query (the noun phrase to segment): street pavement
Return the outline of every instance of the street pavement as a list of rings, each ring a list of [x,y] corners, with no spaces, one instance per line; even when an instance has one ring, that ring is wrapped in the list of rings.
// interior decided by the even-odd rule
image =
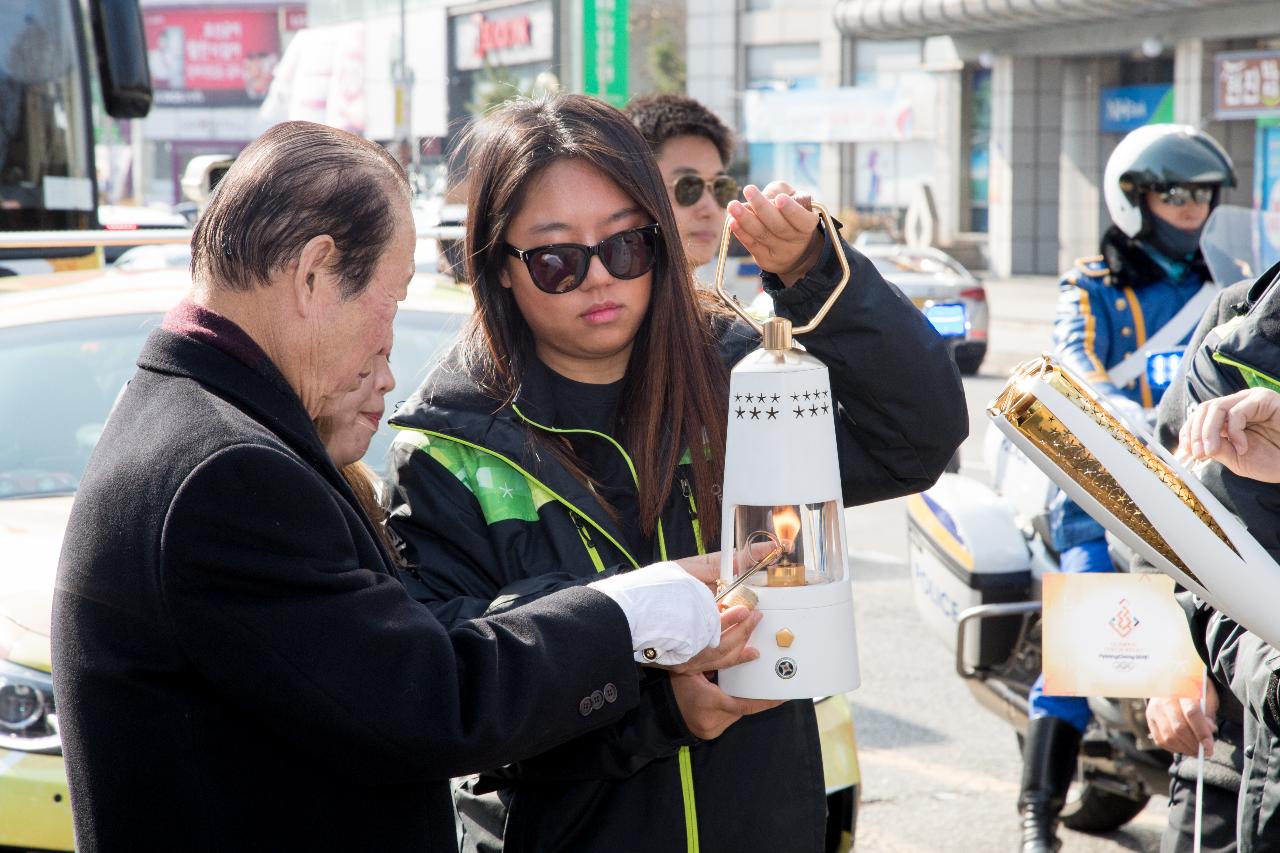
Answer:
[[[856,849],[873,853],[991,853],[1016,850],[1019,837],[1016,810],[1021,764],[1013,730],[977,703],[953,669],[953,656],[916,616],[907,568],[905,502],[898,500],[850,510],[848,520],[862,685],[851,693],[863,783]],[[1041,276],[986,282],[992,314],[990,355],[979,376],[965,379],[971,434],[961,453],[962,473],[985,479],[980,442],[986,428],[985,407],[1014,365],[1049,348],[1057,282]],[[1134,821],[1115,833],[1093,836],[1062,829],[1063,853],[1099,853],[1103,851],[1158,851],[1168,800],[1158,795]]]

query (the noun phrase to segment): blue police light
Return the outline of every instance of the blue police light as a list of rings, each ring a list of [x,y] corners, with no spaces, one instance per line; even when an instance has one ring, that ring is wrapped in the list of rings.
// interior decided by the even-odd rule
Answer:
[[[945,337],[963,337],[967,331],[967,314],[965,305],[957,303],[945,303],[928,306],[924,311],[925,316],[939,334]]]
[[[1177,350],[1147,354],[1147,378],[1152,389],[1162,391],[1170,385],[1175,377],[1183,356],[1183,351]]]

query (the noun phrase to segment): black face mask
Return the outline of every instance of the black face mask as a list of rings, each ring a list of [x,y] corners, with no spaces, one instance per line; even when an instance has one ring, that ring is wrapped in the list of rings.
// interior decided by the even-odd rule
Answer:
[[[1187,260],[1193,256],[1197,249],[1203,226],[1193,231],[1186,231],[1175,226],[1154,214],[1148,214],[1153,224],[1149,237],[1148,242],[1172,260],[1179,261]]]

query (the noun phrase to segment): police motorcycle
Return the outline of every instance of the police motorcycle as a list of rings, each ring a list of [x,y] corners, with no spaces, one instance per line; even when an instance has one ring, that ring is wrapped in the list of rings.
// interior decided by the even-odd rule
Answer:
[[[1028,692],[1041,671],[1041,578],[1058,567],[1058,555],[1053,548],[1047,509],[1058,487],[993,427],[989,427],[984,437],[983,455],[990,483],[962,473],[945,473],[935,487],[908,499],[909,564],[916,609],[923,622],[953,652],[956,672],[979,703],[1008,723],[1017,734],[1020,747],[1028,724]],[[1141,812],[1152,794],[1168,792],[1170,755],[1156,746],[1149,737],[1143,700],[1090,697],[1093,718],[1081,743],[1077,774],[1060,816],[1063,824],[1078,831],[1100,833],[1118,829]],[[1280,256],[1280,217],[1224,205],[1214,210],[1202,233],[1201,248],[1214,281],[1229,284],[1258,275]],[[1150,354],[1146,367],[1151,382],[1165,386],[1175,377],[1181,354],[1164,351]],[[1108,534],[1108,551],[1117,570],[1128,571],[1133,555],[1122,543]],[[1146,422],[1131,427],[1150,433],[1156,412],[1145,409]]]

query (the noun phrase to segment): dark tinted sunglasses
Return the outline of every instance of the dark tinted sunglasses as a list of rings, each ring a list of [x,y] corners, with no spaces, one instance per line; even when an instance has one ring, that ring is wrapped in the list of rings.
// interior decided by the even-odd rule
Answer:
[[[524,262],[535,286],[548,294],[562,294],[577,289],[584,282],[592,256],[598,256],[606,270],[616,279],[634,279],[652,270],[656,261],[660,227],[656,223],[623,231],[607,237],[594,246],[570,243],[551,244],[523,250],[504,242],[506,252]]]
[[[1160,198],[1164,203],[1179,207],[1193,202],[1197,204],[1208,204],[1212,202],[1216,187],[1201,185],[1183,185],[1179,184],[1166,187],[1157,191]]]
[[[738,185],[735,179],[727,175],[720,175],[710,180],[706,180],[696,175],[683,175],[671,184],[675,201],[682,206],[692,206],[700,200],[705,189],[710,189],[717,204],[721,207],[727,207],[728,203],[736,198],[738,191]]]

